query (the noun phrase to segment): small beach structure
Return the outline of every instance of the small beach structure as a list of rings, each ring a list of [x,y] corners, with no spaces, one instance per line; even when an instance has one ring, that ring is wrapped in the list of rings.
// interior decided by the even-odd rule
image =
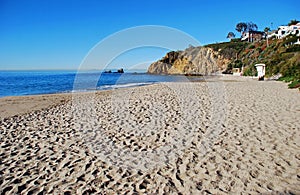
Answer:
[[[233,68],[232,71],[233,75],[236,76],[241,76],[241,72],[240,68]]]
[[[265,72],[265,64],[256,64],[255,66],[257,70],[258,76],[258,80],[264,80]]]

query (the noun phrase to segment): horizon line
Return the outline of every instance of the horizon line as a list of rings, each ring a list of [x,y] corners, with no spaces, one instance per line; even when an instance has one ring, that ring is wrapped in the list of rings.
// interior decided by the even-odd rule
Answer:
[[[77,71],[80,69],[0,69],[0,71]],[[90,71],[103,71],[100,69],[81,69],[79,70]],[[138,70],[147,70],[147,68],[143,69],[130,69],[122,68],[125,70],[130,70],[128,71],[133,70],[131,71]],[[110,69],[102,69],[105,70],[117,70],[121,68],[112,68]]]

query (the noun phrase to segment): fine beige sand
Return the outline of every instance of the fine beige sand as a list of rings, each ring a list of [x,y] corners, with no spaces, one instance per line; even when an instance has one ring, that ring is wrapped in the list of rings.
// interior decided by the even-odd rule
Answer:
[[[8,97],[0,99],[0,194],[88,194],[92,193],[109,194],[233,194],[241,193],[260,194],[300,194],[300,91],[288,89],[285,83],[270,81],[260,82],[249,78],[223,76],[210,78],[205,82],[163,83],[135,88],[121,89],[94,93],[49,95],[20,97]]]
[[[0,98],[0,118],[4,118],[27,113],[34,111],[45,109],[49,107],[57,105],[67,101],[71,99],[71,95],[69,94],[53,94],[55,95],[49,94],[51,95],[47,95],[25,96],[20,96],[8,97]]]

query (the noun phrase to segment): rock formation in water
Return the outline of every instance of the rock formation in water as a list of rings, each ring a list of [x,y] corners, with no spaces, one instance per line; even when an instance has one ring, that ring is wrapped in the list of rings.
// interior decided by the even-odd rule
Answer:
[[[192,46],[183,51],[172,51],[168,53],[160,60],[156,62],[152,63],[148,69],[148,73],[155,74],[177,74],[198,75],[207,75],[225,70],[230,60],[224,57],[217,52],[212,50],[211,48],[203,47],[192,47]]]

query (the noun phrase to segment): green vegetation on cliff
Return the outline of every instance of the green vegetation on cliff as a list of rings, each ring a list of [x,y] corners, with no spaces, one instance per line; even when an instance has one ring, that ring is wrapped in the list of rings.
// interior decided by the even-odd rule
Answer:
[[[226,58],[231,59],[235,59],[238,54],[246,48],[249,44],[248,42],[241,42],[240,39],[236,38],[238,39],[233,39],[229,42],[217,43],[213,44],[209,44],[203,47],[208,47],[213,49],[213,50],[218,52]]]
[[[244,67],[244,76],[254,76],[256,73],[255,64],[262,63],[266,64],[266,77],[271,77],[275,75],[281,75],[280,80],[290,82],[289,87],[293,88],[296,87],[300,87],[300,45],[292,44],[296,42],[299,37],[293,36],[289,36],[283,39],[275,39],[269,40],[269,45],[267,48],[267,42],[263,41],[251,43],[245,42],[240,42],[235,39],[229,42],[214,44],[206,45],[206,47],[209,47],[223,55],[231,60],[225,72],[226,73],[231,73],[233,68],[239,68]]]

